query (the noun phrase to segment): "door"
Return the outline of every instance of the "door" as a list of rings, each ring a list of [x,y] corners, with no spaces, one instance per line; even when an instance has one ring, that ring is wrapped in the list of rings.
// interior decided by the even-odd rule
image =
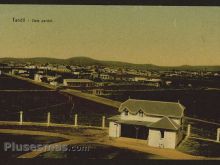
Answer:
[[[146,140],[148,139],[149,129],[147,127],[143,126],[132,125],[122,124],[121,127],[121,136],[124,137],[132,138],[141,139],[146,139]]]

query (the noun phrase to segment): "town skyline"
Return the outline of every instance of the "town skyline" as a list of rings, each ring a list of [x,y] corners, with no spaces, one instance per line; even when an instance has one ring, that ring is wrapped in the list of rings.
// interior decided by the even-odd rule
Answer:
[[[64,59],[73,57],[84,56],[99,60],[112,61],[119,61],[137,64],[151,64],[161,66],[172,66],[191,65],[195,66],[202,65],[219,65],[220,58],[219,54],[220,50],[220,29],[219,8],[211,7],[170,7],[130,6],[61,6],[21,5],[0,5],[1,14],[0,19],[2,23],[0,27],[1,42],[0,49],[0,57],[28,58],[37,57],[42,57],[59,58]],[[36,23],[41,19],[48,19],[53,22]],[[13,22],[13,20],[26,18],[26,22]],[[34,18],[34,22],[30,21]]]

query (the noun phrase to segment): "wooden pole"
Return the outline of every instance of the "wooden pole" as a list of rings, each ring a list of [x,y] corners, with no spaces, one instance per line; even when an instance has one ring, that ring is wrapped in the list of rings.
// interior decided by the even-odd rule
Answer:
[[[78,124],[78,120],[77,122],[78,118],[78,116],[79,115],[75,114],[74,126],[77,126]]]
[[[189,137],[191,132],[191,126],[192,125],[188,124],[187,131],[187,137]]]
[[[51,115],[50,117],[50,112],[48,112],[47,117],[47,126],[51,125],[50,124],[50,119]]]
[[[19,124],[22,125],[23,123],[23,111],[20,111],[20,120]]]
[[[102,128],[105,128],[105,116],[102,116]]]
[[[216,142],[220,142],[220,128],[218,128],[217,131],[217,135]]]

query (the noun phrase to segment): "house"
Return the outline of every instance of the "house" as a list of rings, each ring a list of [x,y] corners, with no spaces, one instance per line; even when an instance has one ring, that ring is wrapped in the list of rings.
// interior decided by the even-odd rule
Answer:
[[[175,148],[179,143],[182,139],[183,135],[183,123],[184,111],[185,107],[178,102],[167,102],[144,100],[129,99],[122,103],[119,108],[120,115],[114,116],[109,118],[110,121],[109,126],[109,137],[126,137],[146,140],[146,144],[150,146],[164,148]]]
[[[96,88],[98,89],[93,89],[92,92],[93,95],[104,95],[104,89],[100,89]]]
[[[52,82],[49,82],[49,84],[54,86],[58,86],[58,82],[54,81],[50,81]]]
[[[34,80],[38,82],[42,82],[43,75],[37,74],[34,75]]]
[[[110,80],[110,75],[106,74],[100,74],[100,78],[103,80]]]
[[[162,82],[162,80],[160,79],[153,78],[149,78],[144,81],[146,82],[148,86],[160,87]]]
[[[89,87],[94,86],[94,82],[88,79],[63,79],[63,84],[64,86],[77,87]]]
[[[145,82],[146,80],[146,78],[144,77],[134,77],[133,81],[138,82]]]

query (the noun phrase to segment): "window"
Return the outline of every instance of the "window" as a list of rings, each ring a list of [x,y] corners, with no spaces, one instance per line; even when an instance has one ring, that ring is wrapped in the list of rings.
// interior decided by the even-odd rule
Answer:
[[[128,110],[125,110],[124,113],[125,116],[128,116]]]
[[[142,117],[143,117],[143,111],[139,111],[139,116]]]
[[[161,139],[165,138],[164,137],[164,130],[160,130],[161,135]]]

